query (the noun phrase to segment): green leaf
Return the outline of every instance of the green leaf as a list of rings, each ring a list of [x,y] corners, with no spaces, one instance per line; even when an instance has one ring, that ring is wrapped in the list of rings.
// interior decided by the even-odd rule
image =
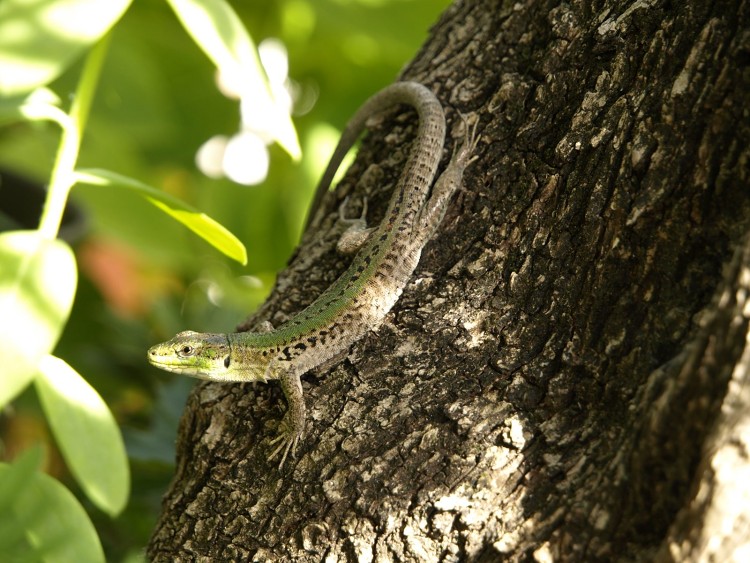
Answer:
[[[39,119],[51,119],[57,122],[64,121],[60,124],[66,127],[69,119],[65,113],[59,108],[60,100],[52,91],[46,88],[39,88],[30,93],[6,98],[0,98],[0,125],[11,123],[24,119],[32,120]]]
[[[0,464],[0,514],[10,515],[22,492],[30,486],[35,472],[40,467],[42,459],[42,449],[38,445],[21,453],[12,465]],[[27,542],[24,525],[15,518],[5,518],[4,525],[0,526],[0,552],[11,561],[23,561],[31,559],[29,555],[32,546]],[[2,470],[3,466],[7,468],[6,472]],[[38,518],[40,515],[32,515]]]
[[[50,353],[57,342],[71,309],[77,282],[77,274],[74,256],[69,246],[62,241],[45,239],[36,231],[13,231],[0,234],[0,339],[0,363],[2,370],[0,381],[0,407],[6,404],[28,384],[37,372],[37,367],[41,358]]]
[[[64,361],[53,356],[47,356],[41,359],[39,374],[34,382],[45,413],[68,466],[86,494],[93,503],[111,516],[115,516],[121,512],[128,500],[130,484],[129,468],[122,437],[114,417],[100,396],[79,374]]]
[[[228,230],[208,216],[168,194],[136,180],[107,170],[97,169],[80,169],[75,174],[77,182],[95,185],[125,188],[133,190],[141,195],[154,205],[184,225],[217,249],[229,257],[244,265],[248,262],[245,246]]]
[[[251,99],[258,115],[266,120],[267,131],[294,160],[299,160],[301,151],[295,129],[289,114],[273,96],[257,54],[254,43],[238,16],[225,0],[168,0],[183,25],[194,40],[217,67],[222,75],[232,78],[242,83],[239,89],[243,98]]]
[[[130,4],[131,0],[35,0],[3,0],[0,4],[0,95],[13,95],[29,91],[37,87],[48,83],[61,74],[82,52],[105,34],[121,16]]]
[[[0,539],[0,548],[6,561],[50,562],[73,561],[84,563],[97,563],[105,561],[103,551],[95,530],[85,511],[69,490],[52,478],[36,471],[41,456],[38,448],[23,454],[14,464],[0,463],[0,512],[3,516],[2,535]]]

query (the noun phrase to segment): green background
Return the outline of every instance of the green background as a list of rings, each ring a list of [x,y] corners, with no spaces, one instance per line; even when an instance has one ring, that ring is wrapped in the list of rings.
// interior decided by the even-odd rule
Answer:
[[[244,267],[230,261],[141,198],[126,191],[77,186],[71,197],[85,212],[86,232],[73,244],[80,269],[79,286],[71,318],[55,352],[89,380],[109,404],[124,430],[133,479],[131,500],[125,512],[114,521],[90,505],[71,480],[51,438],[33,390],[26,391],[0,419],[4,460],[42,440],[50,451],[45,469],[72,489],[93,518],[110,562],[139,557],[158,516],[160,502],[173,473],[175,431],[192,380],[171,376],[147,365],[145,349],[181,330],[228,331],[261,303],[295,246],[315,184],[344,124],[364,99],[396,78],[400,69],[416,54],[429,29],[449,2],[445,0],[236,1],[231,3],[257,43],[270,36],[282,40],[288,50],[290,78],[299,86],[303,106],[316,101],[308,112],[293,117],[304,155],[298,164],[279,148],[272,145],[269,178],[260,186],[244,186],[204,177],[195,167],[195,152],[214,134],[233,135],[239,129],[239,103],[223,96],[215,86],[213,65],[192,41],[165,1],[136,0],[116,26],[81,149],[79,167],[107,168],[165,190],[212,216],[236,235],[248,248],[248,265]],[[56,126],[24,123],[0,128],[0,165],[43,184],[48,180],[59,138]],[[80,60],[50,86],[66,106],[80,74]]]

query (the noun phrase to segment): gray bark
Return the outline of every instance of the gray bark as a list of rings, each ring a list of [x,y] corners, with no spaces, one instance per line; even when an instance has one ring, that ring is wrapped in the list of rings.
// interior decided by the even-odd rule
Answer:
[[[691,2],[498,2],[466,0],[449,8],[403,76],[430,86],[448,110],[449,136],[459,137],[461,114],[480,123],[479,159],[468,169],[463,186],[403,295],[379,331],[368,335],[332,366],[303,378],[309,425],[298,456],[281,471],[265,459],[286,403],[277,385],[201,384],[191,396],[178,437],[177,471],[147,553],[152,560],[450,561],[485,560],[726,560],[738,556],[748,534],[748,330],[750,279],[748,159],[750,152],[750,6],[747,1]],[[376,126],[337,192],[324,203],[331,213],[315,232],[308,232],[268,302],[242,328],[267,320],[275,324],[314,299],[348,264],[335,253],[335,209],[347,193],[357,202],[368,193],[371,224],[379,221],[408,149],[415,116],[404,109]]]

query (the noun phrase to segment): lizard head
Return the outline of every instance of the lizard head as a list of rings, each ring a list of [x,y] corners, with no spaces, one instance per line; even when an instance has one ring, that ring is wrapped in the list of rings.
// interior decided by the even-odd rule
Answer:
[[[269,362],[263,350],[250,346],[236,346],[232,335],[213,333],[199,333],[191,331],[185,331],[178,334],[168,341],[151,347],[148,352],[148,359],[151,364],[161,369],[205,380],[229,382],[266,381],[271,373]]]
[[[224,380],[229,371],[231,348],[226,334],[200,333],[189,331],[185,331],[178,334],[168,341],[151,347],[148,352],[148,359],[151,364],[163,370],[208,380]]]

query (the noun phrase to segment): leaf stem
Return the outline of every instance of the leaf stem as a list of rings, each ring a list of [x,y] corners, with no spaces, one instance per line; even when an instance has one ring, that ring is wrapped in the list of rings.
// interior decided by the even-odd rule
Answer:
[[[68,127],[64,127],[52,171],[48,192],[40,222],[39,230],[45,238],[54,239],[59,231],[65,206],[70,190],[75,182],[74,170],[78,157],[81,140],[110,40],[111,33],[107,33],[91,50],[87,56],[69,113],[70,121]]]

